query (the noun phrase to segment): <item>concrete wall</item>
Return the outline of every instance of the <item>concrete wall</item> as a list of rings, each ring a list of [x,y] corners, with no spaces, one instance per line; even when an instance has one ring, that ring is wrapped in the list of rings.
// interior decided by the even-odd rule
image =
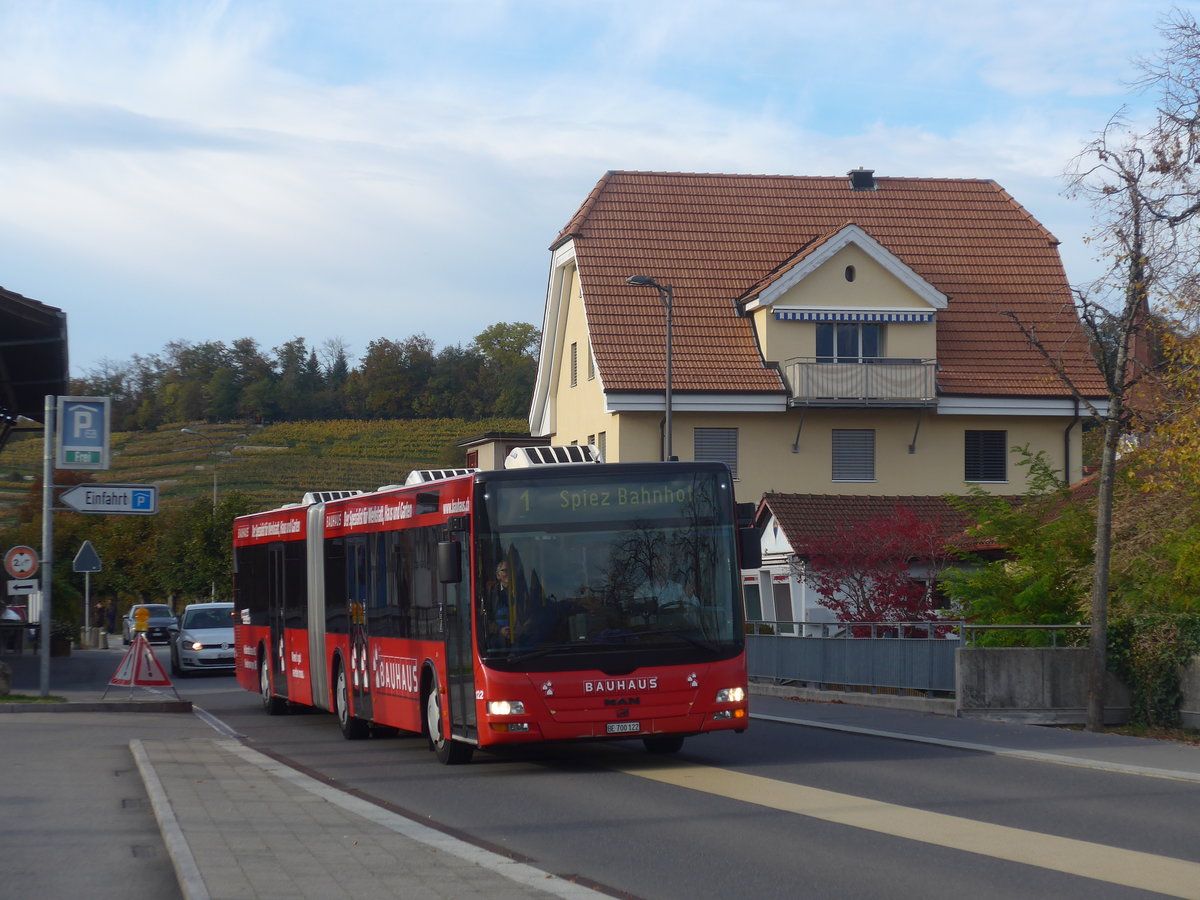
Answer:
[[[1183,671],[1181,710],[1183,726],[1193,728],[1200,728],[1200,657],[1193,657]]]
[[[969,648],[959,648],[956,655],[956,684],[957,714],[1042,724],[1080,724],[1086,722],[1089,651],[1085,648]],[[1110,674],[1106,689],[1105,716],[1107,724],[1121,724],[1129,719],[1129,690]]]

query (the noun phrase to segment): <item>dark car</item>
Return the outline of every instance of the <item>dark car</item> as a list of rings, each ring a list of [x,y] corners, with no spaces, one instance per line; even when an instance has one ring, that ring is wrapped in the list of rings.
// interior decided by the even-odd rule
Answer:
[[[134,641],[137,631],[137,610],[144,609],[148,611],[150,617],[146,620],[145,636],[149,643],[169,643],[171,636],[171,632],[177,625],[177,620],[170,607],[165,604],[137,604],[132,607],[123,619],[123,642],[127,645]]]
[[[230,602],[191,604],[183,610],[171,641],[171,671],[178,677],[201,671],[233,673],[235,668],[234,622],[233,618],[234,604]]]

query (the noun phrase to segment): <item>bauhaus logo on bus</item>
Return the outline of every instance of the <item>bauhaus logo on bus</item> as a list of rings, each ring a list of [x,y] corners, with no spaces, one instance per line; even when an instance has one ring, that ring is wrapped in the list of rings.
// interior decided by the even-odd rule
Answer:
[[[372,671],[374,687],[381,693],[412,697],[418,696],[419,688],[418,665],[416,659],[390,656],[382,653],[376,647],[372,660]]]
[[[593,680],[584,680],[583,685],[584,694],[599,693],[626,693],[632,691],[646,691],[658,689],[658,676],[649,676],[645,677]]]

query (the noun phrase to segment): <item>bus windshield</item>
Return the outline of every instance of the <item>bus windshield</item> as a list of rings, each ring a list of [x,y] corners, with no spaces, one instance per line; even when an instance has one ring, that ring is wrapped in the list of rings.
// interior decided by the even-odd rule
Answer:
[[[708,466],[696,471],[681,464],[678,473],[628,471],[617,478],[599,467],[560,476],[542,471],[527,480],[508,479],[484,482],[477,523],[475,584],[479,587],[476,640],[487,665],[512,670],[598,668],[609,671],[657,662],[681,663],[728,658],[740,652],[743,643],[729,474]]]

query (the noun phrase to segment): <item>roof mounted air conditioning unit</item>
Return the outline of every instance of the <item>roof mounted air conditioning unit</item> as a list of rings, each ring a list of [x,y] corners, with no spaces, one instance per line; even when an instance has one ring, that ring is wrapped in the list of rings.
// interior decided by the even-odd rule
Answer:
[[[328,490],[326,491],[314,491],[305,493],[303,497],[301,505],[309,505],[361,495],[367,492],[360,490]]]
[[[599,450],[593,445],[568,445],[564,446],[535,446],[514,448],[505,459],[505,469],[561,464],[600,463]]]
[[[474,468],[453,468],[445,469],[414,470],[408,476],[405,482],[405,486],[417,485],[439,480],[477,473],[478,469]]]

